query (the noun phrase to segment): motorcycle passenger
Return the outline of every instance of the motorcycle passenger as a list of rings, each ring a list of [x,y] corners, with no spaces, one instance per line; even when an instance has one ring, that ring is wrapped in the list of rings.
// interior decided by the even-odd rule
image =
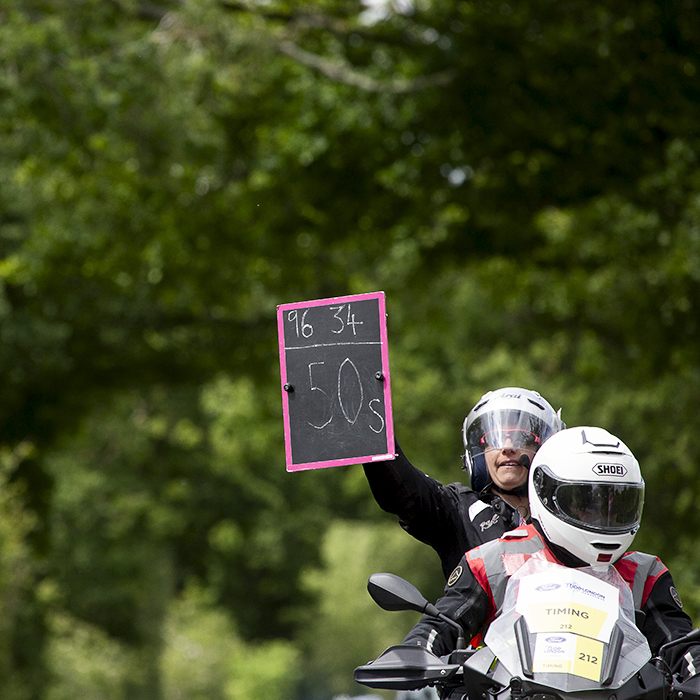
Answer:
[[[465,551],[496,538],[529,518],[527,491],[528,467],[535,453],[548,437],[565,427],[558,412],[538,393],[527,389],[507,387],[484,394],[464,420],[462,432],[465,451],[463,456],[464,470],[468,472],[470,487],[457,482],[445,485],[421,472],[410,463],[397,443],[395,460],[365,464],[364,469],[374,497],[382,509],[398,516],[401,526],[411,535],[434,548],[440,557],[445,578],[453,571]]]
[[[508,578],[532,557],[571,567],[615,567],[632,591],[636,609],[644,613],[643,621],[638,623],[654,655],[663,645],[692,631],[692,621],[685,612],[669,571],[656,556],[628,550],[639,527],[644,497],[644,484],[638,462],[626,445],[604,429],[593,427],[577,427],[563,430],[552,437],[537,453],[530,468],[529,483],[531,522],[466,553],[450,577],[443,597],[435,604],[439,610],[461,623],[470,637],[484,633],[488,623],[500,612]],[[406,637],[404,643],[424,646],[438,656],[454,649],[456,638],[453,628],[425,615]],[[700,672],[700,645],[692,642],[672,649],[671,671],[685,678]]]

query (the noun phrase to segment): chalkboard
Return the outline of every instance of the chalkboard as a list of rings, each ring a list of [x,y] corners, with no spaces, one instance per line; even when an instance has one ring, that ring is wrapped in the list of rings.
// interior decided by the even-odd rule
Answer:
[[[280,305],[277,314],[287,472],[394,458],[394,442],[387,340],[385,297],[383,292],[371,293]]]

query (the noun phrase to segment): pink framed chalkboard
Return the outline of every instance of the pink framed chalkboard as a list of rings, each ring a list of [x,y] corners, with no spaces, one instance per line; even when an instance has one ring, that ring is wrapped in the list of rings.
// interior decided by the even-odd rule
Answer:
[[[383,292],[370,293],[279,305],[277,314],[286,460],[287,472],[391,459],[395,457],[387,335],[385,296]]]

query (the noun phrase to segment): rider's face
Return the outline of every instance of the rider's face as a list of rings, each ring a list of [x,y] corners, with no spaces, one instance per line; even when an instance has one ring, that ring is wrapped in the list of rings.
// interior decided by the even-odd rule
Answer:
[[[521,455],[527,455],[529,464],[534,452],[513,448],[509,438],[501,449],[495,448],[486,451],[485,456],[487,467],[493,483],[500,488],[506,490],[511,490],[526,483],[528,476],[528,469],[520,461]]]

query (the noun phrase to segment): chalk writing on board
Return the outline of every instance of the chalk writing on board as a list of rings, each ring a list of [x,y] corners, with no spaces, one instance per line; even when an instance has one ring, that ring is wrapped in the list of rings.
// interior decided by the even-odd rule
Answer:
[[[341,315],[346,305],[333,306],[327,307],[334,312],[333,317],[338,320],[339,325],[330,329],[331,333],[340,334],[347,328],[351,328],[354,336],[358,335],[357,334],[356,326],[360,326],[365,323],[355,319],[355,314],[351,312],[351,305],[347,304],[347,320],[342,320]],[[305,320],[310,309],[305,309],[300,320],[298,308],[288,312],[288,321],[294,323],[297,338],[301,336],[304,338],[310,338],[313,334],[314,330],[312,325]]]
[[[371,412],[377,417],[379,425],[376,427],[372,424],[369,425],[370,430],[378,434],[384,431],[386,424],[385,420],[381,413],[377,412],[371,404],[378,403],[382,402],[378,399],[372,399],[369,403],[369,407]]]
[[[362,346],[382,347],[380,340],[364,340],[358,338],[358,327],[364,326],[364,321],[357,319],[351,304],[318,308],[289,310],[287,320],[291,325],[294,338],[309,341],[296,345],[287,345],[288,352],[301,351],[308,355],[309,350],[326,349],[332,362],[324,360],[311,360],[306,366],[308,381],[307,389],[311,392],[312,398],[310,406],[311,415],[306,423],[316,430],[323,430],[335,419],[344,420],[352,426],[357,422],[364,404],[365,394],[361,374],[356,363],[343,353],[331,352],[332,348],[346,348]],[[335,334],[337,339],[331,342],[320,342],[325,332]],[[319,321],[316,334],[309,316],[311,310]],[[332,313],[330,325],[321,325],[322,321],[329,322],[324,316],[325,311]],[[380,403],[382,399],[372,398],[373,403]],[[304,389],[296,384],[294,390],[299,391]],[[373,426],[374,432],[381,432],[383,426],[378,430]],[[375,374],[374,384],[380,378]],[[371,412],[377,416],[376,409]],[[347,308],[347,314],[342,312]]]
[[[347,422],[352,425],[356,422],[362,408],[364,395],[360,374],[356,366],[348,356],[341,363],[338,371],[337,384],[337,392],[338,404],[342,414]],[[309,381],[312,392],[320,392],[328,401],[329,418],[321,426],[308,421],[309,425],[319,430],[324,428],[333,420],[333,416],[329,394],[322,388],[314,384],[312,372],[313,366],[325,365],[325,362],[312,362],[308,364],[309,374]],[[348,366],[351,370],[345,370]]]
[[[353,462],[362,457],[390,458],[393,447],[393,439],[386,339],[386,324],[382,293],[370,294],[295,304],[278,307],[278,317],[285,414],[285,437],[287,445],[288,468],[312,468]]]

